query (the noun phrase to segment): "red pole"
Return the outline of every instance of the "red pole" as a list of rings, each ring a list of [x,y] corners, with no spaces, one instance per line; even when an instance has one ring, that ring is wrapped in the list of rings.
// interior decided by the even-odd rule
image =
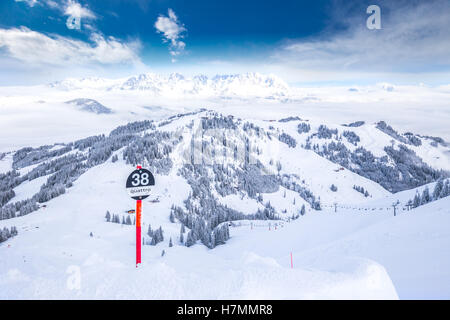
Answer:
[[[290,252],[291,264],[291,270],[293,267],[293,261],[292,252]]]
[[[141,262],[141,216],[142,204],[142,200],[137,200],[136,203],[136,268]]]
[[[136,203],[136,268],[141,262],[141,220],[142,204],[142,200],[137,200]],[[142,167],[138,165],[136,169],[141,169]]]

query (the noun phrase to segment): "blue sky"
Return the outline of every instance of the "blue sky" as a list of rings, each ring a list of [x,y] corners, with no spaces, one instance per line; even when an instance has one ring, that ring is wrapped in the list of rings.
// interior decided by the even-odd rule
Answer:
[[[350,1],[330,0],[302,1],[264,1],[150,0],[2,0],[0,4],[0,84],[40,83],[71,77],[89,76],[120,77],[142,72],[178,72],[190,75],[197,74],[256,72],[276,74],[290,83],[304,85],[353,83],[362,84],[386,81],[401,83],[415,83],[424,82],[432,84],[449,83],[450,57],[450,37],[447,33],[450,16],[449,0]],[[381,30],[370,30],[366,27],[367,7],[376,3],[381,9]],[[66,25],[69,18],[79,20],[80,28]]]

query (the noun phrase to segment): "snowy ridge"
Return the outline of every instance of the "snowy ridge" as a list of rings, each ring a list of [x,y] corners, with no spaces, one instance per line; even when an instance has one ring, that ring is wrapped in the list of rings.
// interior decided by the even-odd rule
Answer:
[[[149,167],[156,173],[166,175],[173,171],[189,181],[193,189],[200,188],[196,195],[205,201],[207,197],[213,206],[209,210],[215,210],[218,203],[228,205],[226,199],[232,201],[231,208],[240,207],[236,202],[239,198],[254,201],[250,206],[258,212],[247,211],[242,214],[258,214],[268,209],[277,219],[283,216],[287,218],[298,216],[302,205],[315,210],[320,210],[321,204],[330,205],[337,201],[343,203],[359,203],[387,196],[390,192],[396,192],[417,187],[449,176],[447,162],[435,162],[433,158],[418,155],[438,154],[444,160],[449,147],[443,144],[427,143],[427,138],[407,135],[419,142],[414,145],[394,144],[390,136],[370,125],[362,125],[358,127],[330,127],[299,118],[276,122],[255,121],[251,122],[230,116],[223,116],[216,113],[202,110],[170,117],[160,122],[146,121],[131,123],[113,130],[109,136],[94,136],[67,144],[49,145],[36,148],[24,148],[14,153],[12,167],[15,171],[6,172],[2,177],[2,191],[7,193],[2,210],[3,218],[17,216],[18,204],[13,210],[14,188],[21,184],[54,173],[47,191],[43,189],[34,195],[30,195],[30,207],[23,212],[33,211],[33,201],[45,202],[60,194],[85,172],[109,159],[115,151],[122,150],[112,160],[124,159],[130,165],[142,164]],[[198,186],[196,180],[202,177],[207,179],[214,184]],[[291,206],[282,201],[277,206],[279,197],[291,199]],[[181,208],[171,214],[185,214]],[[69,172],[61,174],[66,165]],[[10,157],[5,156],[3,161],[10,161]],[[192,198],[194,209],[196,201]]]
[[[449,257],[440,258],[438,252],[427,250],[427,260],[405,277],[400,249],[413,246],[415,259],[421,260],[420,243],[436,248],[448,245],[448,196],[410,211],[400,210],[410,196],[448,176],[448,164],[434,157],[445,157],[449,147],[430,138],[408,134],[417,144],[392,143],[392,136],[370,124],[348,127],[301,117],[284,117],[282,121],[245,119],[202,109],[194,112],[181,113],[159,121],[143,120],[118,127],[107,135],[97,135],[68,143],[26,148],[6,154],[1,160],[0,192],[13,192],[1,208],[0,229],[16,227],[19,234],[0,244],[0,255],[9,257],[0,261],[0,284],[10,289],[0,297],[19,298],[45,297],[50,298],[262,298],[349,298],[392,299],[418,296],[419,289],[405,280],[415,276],[422,285],[426,280],[434,284],[425,291],[431,296],[449,297],[450,289],[443,280],[448,279]],[[124,180],[137,163],[153,171],[157,182],[151,197],[144,202],[143,226],[144,242],[142,268],[135,270],[133,263],[134,230],[132,217],[127,212],[135,206],[124,190]],[[75,266],[83,273],[81,288],[74,290],[67,286],[67,269]],[[392,210],[379,210],[378,207],[389,208],[395,200],[400,200],[399,219],[394,221]],[[437,259],[441,264],[437,279],[428,277]],[[392,234],[403,241],[392,247],[389,241]],[[108,222],[107,211],[118,217],[118,223]],[[372,166],[383,174],[374,176],[367,173]],[[403,192],[391,193],[384,186],[393,186]],[[430,231],[430,236],[419,234],[420,226]],[[434,220],[426,220],[429,210],[433,210]],[[290,251],[295,258],[292,270],[289,261]],[[378,243],[383,243],[385,251],[377,251]],[[364,157],[357,156],[359,148],[364,148]],[[324,250],[331,253],[322,258]],[[333,143],[340,148],[329,148]]]
[[[84,89],[109,90],[131,90],[144,91],[150,94],[161,96],[185,96],[208,97],[269,97],[276,98],[287,97],[289,94],[289,87],[284,81],[273,75],[264,75],[257,73],[252,73],[229,75],[217,75],[211,78],[204,75],[199,75],[192,77],[186,77],[178,73],[174,73],[167,75],[162,75],[151,73],[145,73],[125,79],[112,80],[97,78],[73,79],[68,79],[50,84],[49,87],[65,90],[79,90]]]
[[[77,99],[76,99],[65,102],[67,104],[71,104],[77,106],[80,110],[93,113],[96,114],[108,114],[112,113],[112,110],[106,107],[97,101],[92,99],[81,98]]]

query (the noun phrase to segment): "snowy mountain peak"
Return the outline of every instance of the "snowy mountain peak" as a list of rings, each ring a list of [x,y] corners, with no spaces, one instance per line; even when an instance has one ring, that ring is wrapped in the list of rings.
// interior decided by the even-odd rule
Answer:
[[[176,97],[185,96],[216,97],[261,97],[263,98],[286,97],[289,93],[290,88],[283,80],[274,75],[266,75],[251,72],[251,73],[224,75],[218,75],[211,77],[202,74],[191,77],[187,77],[179,73],[173,73],[165,75],[153,73],[144,73],[124,79],[113,80],[100,78],[67,79],[62,81],[51,83],[49,87],[65,90],[81,90],[85,89],[104,90],[108,91],[115,90],[146,91],[154,95]]]

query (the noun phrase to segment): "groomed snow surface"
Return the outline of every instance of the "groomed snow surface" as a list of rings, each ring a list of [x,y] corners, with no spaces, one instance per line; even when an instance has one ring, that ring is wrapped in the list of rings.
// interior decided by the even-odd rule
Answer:
[[[157,203],[143,202],[143,235],[151,223],[153,230],[163,225],[165,241],[156,246],[143,246],[143,263],[139,268],[135,268],[135,227],[105,222],[105,210],[121,214],[134,206],[134,201],[129,199],[123,187],[123,180],[132,169],[120,161],[116,163],[108,162],[89,171],[78,179],[67,193],[48,202],[46,207],[26,216],[0,222],[0,227],[16,225],[20,235],[0,244],[0,299],[7,299],[367,299],[450,298],[450,242],[450,198],[445,198],[406,212],[401,212],[395,217],[388,211],[363,212],[350,209],[325,209],[321,212],[309,211],[296,221],[275,226],[275,222],[261,221],[243,221],[230,229],[231,237],[227,244],[211,250],[199,244],[189,248],[179,245],[178,239],[180,224],[168,222],[170,203],[181,204],[189,192],[188,184],[176,174],[160,178],[154,192],[162,200]],[[180,192],[167,194],[168,187],[175,184]],[[170,236],[175,244],[172,248],[167,247]],[[292,251],[293,269],[289,259]],[[385,199],[387,207],[391,199]]]

